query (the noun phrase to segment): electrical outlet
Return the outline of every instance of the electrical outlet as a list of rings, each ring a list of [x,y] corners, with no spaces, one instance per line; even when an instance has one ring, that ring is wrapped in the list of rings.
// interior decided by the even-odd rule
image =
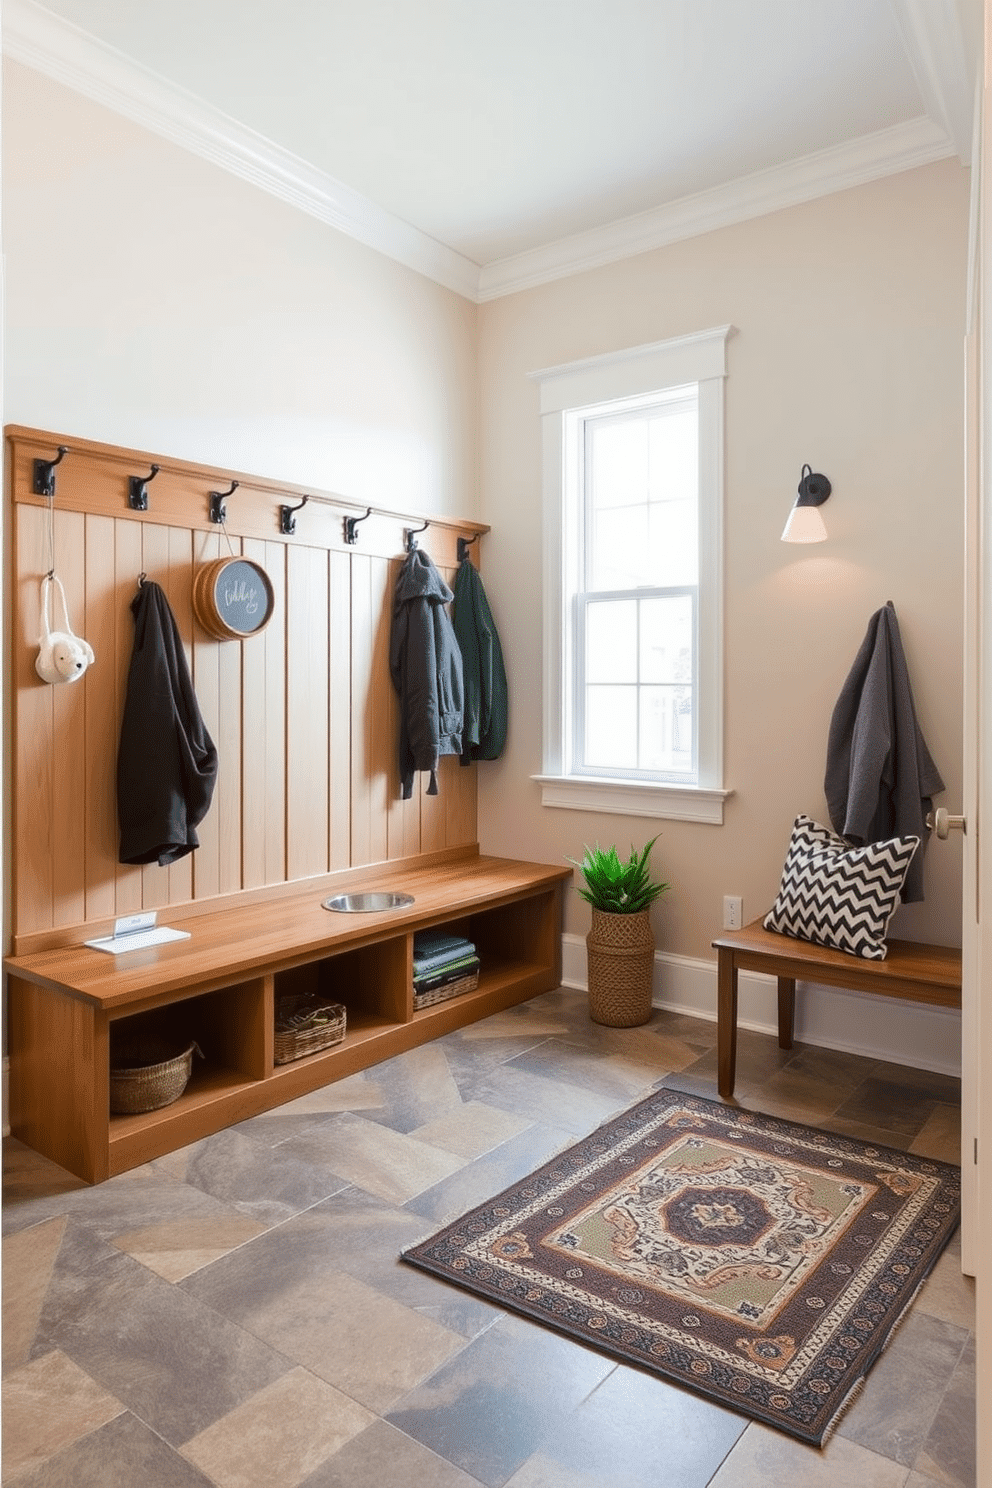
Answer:
[[[723,929],[736,930],[741,928],[743,920],[742,896],[725,895],[723,899]]]

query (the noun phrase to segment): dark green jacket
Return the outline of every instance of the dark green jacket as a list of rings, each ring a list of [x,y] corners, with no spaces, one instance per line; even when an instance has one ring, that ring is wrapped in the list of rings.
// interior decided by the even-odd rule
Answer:
[[[454,585],[453,625],[462,656],[464,689],[464,722],[461,762],[464,766],[477,759],[492,760],[501,754],[506,743],[508,715],[508,690],[501,645],[479,573],[467,556],[459,566]]]

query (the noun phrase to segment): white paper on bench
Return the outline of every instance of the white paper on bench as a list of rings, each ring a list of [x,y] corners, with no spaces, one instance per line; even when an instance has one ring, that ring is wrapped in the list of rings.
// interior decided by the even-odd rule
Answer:
[[[86,941],[86,945],[101,951],[118,954],[190,937],[190,933],[163,926],[128,934],[114,936]]]

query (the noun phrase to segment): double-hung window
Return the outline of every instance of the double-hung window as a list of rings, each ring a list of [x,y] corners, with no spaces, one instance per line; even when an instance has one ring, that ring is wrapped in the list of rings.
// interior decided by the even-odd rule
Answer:
[[[544,430],[545,676],[543,799],[547,805],[722,822],[722,505],[723,389],[727,327],[539,372]]]

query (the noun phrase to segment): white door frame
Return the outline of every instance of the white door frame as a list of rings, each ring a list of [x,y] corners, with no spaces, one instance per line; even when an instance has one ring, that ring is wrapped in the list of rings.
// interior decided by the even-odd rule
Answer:
[[[976,1337],[977,1479],[980,1488],[992,1486],[992,1154],[992,995],[988,984],[992,974],[992,830],[983,832],[983,806],[992,802],[992,91],[992,0],[986,0],[982,63],[980,153],[971,163],[978,190],[976,271],[971,278],[973,328],[967,400],[970,415],[967,460],[969,475],[966,564],[965,664],[965,868],[962,923],[965,985],[963,1015],[963,1139],[962,1161],[966,1206],[963,1244],[977,1279]]]

